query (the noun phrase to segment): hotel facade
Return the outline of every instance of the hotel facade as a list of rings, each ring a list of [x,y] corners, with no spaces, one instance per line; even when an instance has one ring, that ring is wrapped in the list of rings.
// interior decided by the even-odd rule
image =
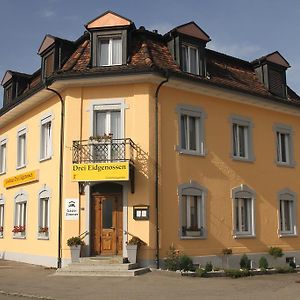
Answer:
[[[85,240],[82,256],[116,256],[127,257],[126,242],[135,235],[147,243],[138,251],[141,266],[160,265],[171,245],[193,258],[195,264],[210,261],[221,266],[223,249],[232,248],[231,265],[235,265],[245,252],[256,264],[259,257],[266,254],[271,246],[281,247],[286,257],[300,261],[300,240],[298,233],[300,210],[298,203],[300,168],[300,97],[286,84],[286,71],[290,66],[286,59],[277,51],[249,62],[208,49],[210,37],[194,21],[180,26],[163,35],[136,27],[132,21],[113,12],[108,11],[85,25],[86,31],[77,41],[70,41],[47,34],[37,52],[41,57],[41,68],[31,75],[7,70],[2,80],[4,100],[0,115],[0,249],[1,258],[55,267],[67,265],[70,261],[70,250],[65,241],[72,236],[80,236]]]

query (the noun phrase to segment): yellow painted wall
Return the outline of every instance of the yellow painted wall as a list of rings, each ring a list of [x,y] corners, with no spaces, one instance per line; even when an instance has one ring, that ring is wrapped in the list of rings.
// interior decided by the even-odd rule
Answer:
[[[287,251],[300,249],[300,239],[296,237],[279,238],[277,233],[278,227],[278,203],[277,192],[285,188],[289,188],[299,196],[300,192],[299,178],[300,144],[299,136],[300,132],[299,118],[294,116],[248,105],[165,87],[160,94],[161,114],[161,136],[160,140],[162,155],[160,163],[162,172],[160,191],[161,195],[160,208],[160,218],[162,226],[161,241],[161,250],[162,256],[166,255],[167,250],[171,244],[189,255],[220,255],[223,248],[232,248],[234,253],[255,252],[266,252],[270,246],[279,246]],[[179,235],[179,203],[177,193],[177,188],[180,184],[189,183],[190,180],[196,181],[207,189],[206,210],[207,240],[180,240]],[[178,104],[187,104],[201,107],[206,114],[205,123],[205,147],[208,154],[204,157],[190,155],[180,154],[174,149],[178,144],[178,116],[175,109]],[[231,189],[242,184],[247,185],[256,192],[255,214],[256,218],[256,238],[244,238],[234,239],[232,233],[233,227]],[[232,114],[250,118],[253,123],[253,139],[255,162],[234,161],[231,157],[231,123],[229,118]],[[275,138],[273,126],[276,122],[288,125],[293,128],[294,151],[296,164],[296,168],[278,167],[275,162],[276,157]],[[296,213],[299,225],[300,208],[298,204]]]
[[[0,251],[7,253],[20,253],[26,256],[42,256],[53,257],[55,262],[57,251],[57,240],[58,206],[59,150],[60,122],[60,103],[55,96],[35,108],[25,113],[3,128],[0,129],[0,137],[7,138],[7,150],[6,173],[0,176],[0,194],[4,195],[5,203],[4,230],[4,236],[0,240]],[[51,192],[50,207],[50,240],[38,240],[38,194],[45,185],[50,188]],[[28,192],[26,232],[26,239],[14,239],[12,231],[13,230],[15,213],[14,204],[14,197],[20,190]],[[52,125],[53,151],[53,155],[51,159],[40,162],[40,121],[46,114],[51,113],[53,117]],[[25,126],[28,128],[27,135],[27,163],[26,167],[17,170],[17,130]],[[38,170],[39,174],[39,179],[37,182],[29,183],[5,189],[3,182],[7,178],[28,172],[28,171]]]

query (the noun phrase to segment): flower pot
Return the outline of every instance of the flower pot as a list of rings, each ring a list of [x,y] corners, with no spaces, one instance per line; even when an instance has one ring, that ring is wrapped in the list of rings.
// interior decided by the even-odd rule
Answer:
[[[71,261],[72,263],[77,262],[79,262],[80,253],[81,249],[81,245],[78,245],[74,246],[70,246],[71,256]]]
[[[136,245],[127,245],[127,251],[128,259],[130,263],[136,263],[137,254],[137,250],[138,246]]]

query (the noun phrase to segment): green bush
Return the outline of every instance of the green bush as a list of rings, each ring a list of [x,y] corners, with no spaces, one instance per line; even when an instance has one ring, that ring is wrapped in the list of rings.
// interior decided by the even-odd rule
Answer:
[[[251,261],[247,256],[245,253],[241,258],[240,263],[240,268],[244,270],[250,270],[251,266]]]
[[[277,247],[270,247],[269,252],[269,254],[275,258],[276,259],[283,256],[284,255],[282,249],[283,248]]]
[[[182,254],[183,255],[179,255],[179,270],[187,271],[191,271],[194,270],[193,262],[191,258],[189,256]]]
[[[251,275],[249,270],[242,270],[232,269],[229,269],[225,270],[226,277],[227,276],[233,278],[237,278],[249,276]]]
[[[171,246],[168,251],[167,253],[167,257],[164,262],[165,266],[165,268],[171,271],[175,271],[180,269],[179,264],[179,252],[173,247],[175,246]]]
[[[67,244],[69,247],[82,245],[86,244],[84,242],[80,237],[76,236],[77,237],[72,237],[67,240]]]
[[[268,266],[268,262],[266,258],[267,257],[262,256],[259,260],[259,268],[262,269],[267,269],[269,265]]]
[[[293,273],[295,271],[294,268],[290,267],[291,266],[287,266],[285,267],[276,267],[276,271],[279,273]]]
[[[211,272],[213,270],[213,266],[211,262],[207,262],[205,266],[205,271],[207,272]]]
[[[172,246],[171,246],[168,251],[167,253],[167,257],[164,262],[165,266],[165,268],[171,271],[175,271],[179,270],[188,271],[194,270],[194,268],[192,260],[189,256],[186,255],[181,253]]]
[[[207,277],[207,273],[205,269],[201,268],[197,268],[195,271],[195,276],[198,277]]]

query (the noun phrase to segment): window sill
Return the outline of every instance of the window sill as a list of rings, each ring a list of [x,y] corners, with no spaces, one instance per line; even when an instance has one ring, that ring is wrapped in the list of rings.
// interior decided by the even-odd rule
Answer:
[[[2,172],[1,171],[0,176],[2,175],[5,175],[6,173],[6,171]]]
[[[52,159],[52,156],[49,157],[42,158],[41,157],[39,162],[41,163]]]
[[[293,238],[298,237],[298,235],[293,233],[281,233],[277,236],[279,236],[279,238],[287,238],[292,237]]]
[[[37,239],[40,240],[49,240],[49,236],[46,236],[38,235]]]
[[[18,166],[17,165],[16,170],[20,170],[21,169],[26,168],[26,164],[24,165]]]
[[[207,236],[191,237],[193,236],[181,236],[180,239],[183,240],[203,240],[207,239]]]
[[[279,167],[288,168],[295,168],[295,163],[289,163],[291,164],[283,163],[276,161],[276,165]]]
[[[199,151],[188,150],[182,149],[177,146],[176,149],[176,150],[179,154],[188,155],[196,156],[205,157],[206,155],[205,151],[204,153]]]
[[[3,239],[4,237],[4,235],[0,235],[0,239]]]
[[[26,236],[15,236],[14,234],[13,239],[24,239],[22,240],[26,239]]]
[[[256,238],[256,235],[250,235],[252,234],[247,235],[237,234],[232,236],[234,237],[232,238],[237,239],[252,239]]]
[[[243,162],[248,163],[254,163],[254,159],[252,158],[245,158],[232,156],[232,160],[235,161]]]

